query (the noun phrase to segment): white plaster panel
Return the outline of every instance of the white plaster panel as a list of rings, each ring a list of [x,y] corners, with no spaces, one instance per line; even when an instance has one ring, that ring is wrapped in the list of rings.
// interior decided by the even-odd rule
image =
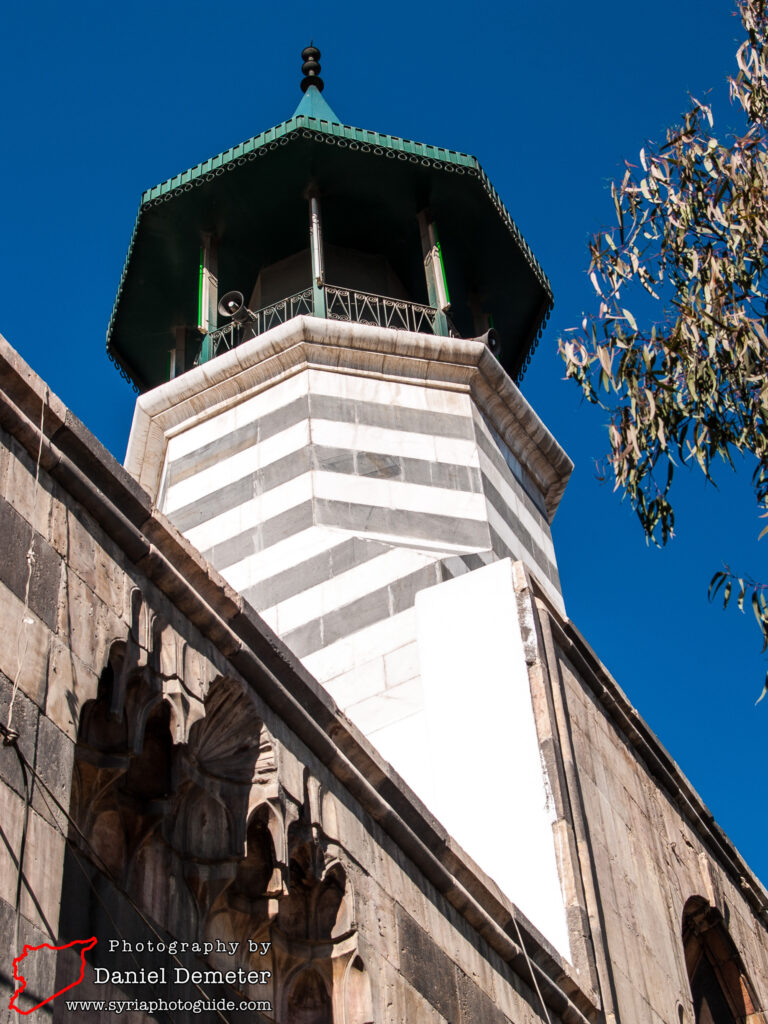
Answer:
[[[419,675],[419,667],[418,644],[414,641],[386,655],[384,659],[387,686],[392,687]]]
[[[352,670],[335,677],[325,683],[326,689],[342,710],[377,693],[383,692],[386,686],[384,657],[380,656]]]
[[[345,708],[345,713],[363,733],[375,742],[374,734],[378,730],[409,717],[422,710],[423,706],[422,686],[420,678],[416,678],[351,705]],[[397,770],[397,763],[393,763]]]
[[[420,662],[426,722],[425,760],[431,767],[433,781],[429,807],[455,839],[497,883],[564,956],[571,958],[564,903],[558,872],[552,827],[555,816],[539,749],[513,582],[511,559],[506,559],[419,593],[416,600]]]
[[[406,717],[374,730],[367,737],[381,754],[426,805],[431,808],[433,793],[433,773],[428,759],[425,755],[427,744],[426,716],[422,704],[421,709]]]

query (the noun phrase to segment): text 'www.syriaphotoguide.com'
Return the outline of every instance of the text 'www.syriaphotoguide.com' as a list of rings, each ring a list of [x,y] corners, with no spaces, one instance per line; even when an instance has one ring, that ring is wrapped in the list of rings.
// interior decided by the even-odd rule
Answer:
[[[268,1001],[252,1001],[245,1000],[238,1002],[226,999],[210,1000],[158,1000],[66,1000],[67,1010],[75,1012],[106,1011],[119,1015],[128,1012],[140,1011],[144,1013],[184,1011],[195,1014],[204,1012],[246,1010],[272,1012],[272,1004]]]

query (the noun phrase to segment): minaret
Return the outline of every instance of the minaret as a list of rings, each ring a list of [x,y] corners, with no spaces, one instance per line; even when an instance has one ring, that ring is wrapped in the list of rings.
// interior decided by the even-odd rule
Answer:
[[[108,334],[108,354],[140,392],[125,463],[162,511],[257,610],[455,836],[566,956],[568,941],[542,763],[532,710],[514,581],[522,563],[552,605],[563,608],[550,525],[572,467],[570,461],[517,388],[552,304],[550,285],[475,157],[342,124],[324,98],[318,49],[303,50],[302,100],[290,119],[144,193]]]

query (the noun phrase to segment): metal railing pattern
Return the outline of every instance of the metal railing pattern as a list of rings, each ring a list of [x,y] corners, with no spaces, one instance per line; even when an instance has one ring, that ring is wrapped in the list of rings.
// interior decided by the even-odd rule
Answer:
[[[326,318],[330,319],[435,335],[440,333],[438,311],[433,307],[399,299],[333,286],[325,285]],[[310,287],[255,312],[248,310],[248,319],[244,322],[233,321],[210,332],[196,363],[213,358],[260,334],[299,315],[313,315],[313,289]],[[453,324],[448,320],[449,336],[458,336]]]
[[[325,289],[327,318],[332,319],[403,330],[420,333],[437,334],[437,310],[430,306],[425,306],[405,300],[398,299],[326,285]]]
[[[248,311],[249,319],[241,324],[234,320],[227,324],[210,332],[208,336],[210,343],[210,359],[235,347],[239,344],[297,316],[313,314],[313,292],[311,287],[254,312]]]

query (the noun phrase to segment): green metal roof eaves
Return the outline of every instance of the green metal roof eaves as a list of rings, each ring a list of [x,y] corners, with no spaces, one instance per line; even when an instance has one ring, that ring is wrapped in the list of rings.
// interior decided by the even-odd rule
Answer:
[[[207,174],[226,167],[239,159],[285,137],[300,128],[306,128],[354,144],[392,152],[392,155],[404,154],[467,168],[480,169],[476,159],[466,154],[338,123],[326,121],[300,114],[268,130],[197,165],[192,168],[145,191],[142,196],[142,204],[156,199]]]

